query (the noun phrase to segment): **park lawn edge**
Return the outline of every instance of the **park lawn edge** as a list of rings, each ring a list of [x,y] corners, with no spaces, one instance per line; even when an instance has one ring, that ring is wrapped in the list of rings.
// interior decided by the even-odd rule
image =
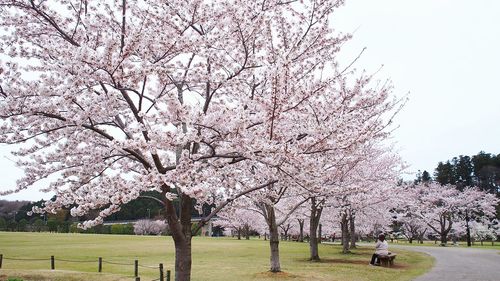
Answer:
[[[398,255],[395,268],[384,268],[367,266],[374,248],[364,245],[354,250],[352,254],[342,255],[340,246],[322,243],[320,249],[321,263],[308,261],[308,243],[280,241],[283,274],[269,274],[269,242],[254,238],[248,241],[231,238],[219,238],[193,237],[193,281],[218,280],[222,281],[237,280],[241,281],[274,280],[319,280],[324,281],[377,280],[406,281],[425,273],[432,268],[435,259],[425,254],[410,250],[397,250]],[[55,252],[56,257],[72,259],[87,259],[91,256],[114,255],[114,259],[132,260],[137,257],[141,262],[153,264],[161,260],[167,269],[173,267],[173,244],[170,237],[117,235],[26,233],[0,233],[0,253],[13,257],[47,256]],[[0,270],[1,281],[9,277],[20,277],[27,281],[33,280],[40,281],[90,281],[94,280],[109,281],[133,280],[133,271],[129,269],[107,273],[89,273],[79,273],[56,266],[56,270],[52,272],[46,269],[25,270],[24,268],[10,269],[4,263],[4,269]],[[152,275],[140,275],[142,280],[152,280],[158,278]]]

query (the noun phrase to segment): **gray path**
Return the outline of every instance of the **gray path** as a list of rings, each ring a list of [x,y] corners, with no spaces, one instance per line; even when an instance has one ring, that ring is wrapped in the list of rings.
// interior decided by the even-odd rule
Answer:
[[[493,250],[470,248],[438,247],[411,246],[407,247],[390,245],[393,249],[399,247],[410,250],[423,252],[433,256],[436,260],[435,265],[429,272],[415,279],[414,281],[457,281],[461,280],[474,281],[500,281],[500,255],[498,250]]]

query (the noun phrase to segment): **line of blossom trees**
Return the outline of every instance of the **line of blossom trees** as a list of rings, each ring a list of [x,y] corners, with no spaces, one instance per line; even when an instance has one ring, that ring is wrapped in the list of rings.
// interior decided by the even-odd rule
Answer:
[[[465,236],[470,247],[471,241],[471,231],[475,239],[483,241],[487,239],[496,240],[500,233],[500,226],[496,216],[496,208],[500,201],[495,195],[480,190],[474,187],[467,187],[460,190],[455,185],[442,185],[438,183],[428,182],[415,185],[411,184],[406,188],[405,199],[397,210],[398,220],[401,227],[401,233],[407,237],[410,242],[414,240],[421,241],[427,237],[432,236],[440,239],[442,245],[446,245],[451,235],[455,239]]]
[[[444,162],[439,162],[435,170],[433,178],[427,171],[418,174],[414,182],[418,185],[430,185],[434,187],[441,185],[448,190],[449,198],[463,197],[462,203],[471,205],[469,206],[447,203],[456,210],[454,217],[449,219],[451,222],[444,227],[445,230],[449,228],[448,232],[452,232],[455,237],[465,235],[467,239],[468,246],[471,246],[472,239],[483,241],[487,239],[495,240],[499,235],[500,204],[498,198],[500,198],[500,156],[482,151],[473,156],[461,155]],[[410,240],[416,239],[421,240],[425,235],[428,229],[425,223],[418,224],[411,215],[405,219],[411,221],[411,223],[403,223],[403,233]],[[448,235],[437,235],[442,239]],[[467,203],[464,201],[467,197],[471,201]],[[490,219],[485,221],[485,214]],[[487,207],[483,204],[489,202]],[[484,193],[477,193],[482,190]]]
[[[381,164],[395,163],[390,161],[387,162],[370,162],[370,166],[359,166],[362,177],[353,169],[350,173],[354,181],[347,181],[341,192],[325,193],[320,196],[310,197],[306,202],[299,194],[287,193],[280,194],[281,198],[278,204],[274,204],[274,214],[282,239],[292,239],[302,242],[305,235],[309,238],[310,250],[310,260],[320,260],[318,249],[319,237],[331,239],[339,238],[343,246],[343,253],[349,253],[350,249],[356,248],[356,242],[361,238],[372,239],[380,233],[388,233],[390,238],[405,235],[411,244],[415,240],[422,241],[431,237],[439,239],[442,245],[446,245],[452,236],[455,240],[471,232],[473,237],[480,241],[488,240],[495,241],[500,235],[500,226],[495,217],[495,208],[499,202],[495,195],[470,187],[460,191],[455,186],[432,183],[412,184],[414,183],[396,184],[396,179],[380,177]],[[271,270],[279,268],[279,252],[278,243],[273,247],[273,223],[264,207],[266,198],[260,198],[257,202],[241,200],[222,211],[219,215],[218,225],[237,231],[255,231],[266,238],[269,237],[271,244]],[[323,227],[310,227],[314,225]],[[317,202],[319,197],[322,202]]]

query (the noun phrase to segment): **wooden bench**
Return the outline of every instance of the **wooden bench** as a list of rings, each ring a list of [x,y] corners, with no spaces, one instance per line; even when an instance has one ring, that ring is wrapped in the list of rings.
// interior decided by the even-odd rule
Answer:
[[[394,262],[395,257],[396,259],[396,254],[392,253],[388,254],[390,255],[379,255],[378,258],[379,261],[381,266],[388,267],[389,267],[393,266]]]

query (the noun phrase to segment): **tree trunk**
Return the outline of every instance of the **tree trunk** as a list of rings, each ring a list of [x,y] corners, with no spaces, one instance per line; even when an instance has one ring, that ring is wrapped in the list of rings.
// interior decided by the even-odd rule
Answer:
[[[269,229],[269,237],[271,254],[270,259],[270,272],[281,272],[279,252],[279,237],[278,226],[276,220],[274,206],[266,205],[267,217],[267,221]]]
[[[304,227],[304,220],[302,219],[298,219],[299,225],[299,242],[304,242],[304,235],[303,231]]]
[[[317,237],[319,222],[321,216],[322,210],[322,208],[318,208],[318,207],[316,203],[316,198],[312,197],[311,200],[310,226],[309,236],[310,260],[313,261],[319,261],[320,259],[319,255],[318,242],[318,237]]]
[[[176,243],[175,248],[175,281],[190,281],[191,271],[192,260],[191,253],[191,239],[188,243]]]
[[[409,237],[409,243],[412,244],[413,240],[412,236],[410,239]]]
[[[443,217],[441,223],[441,227],[440,238],[442,246],[446,246],[447,244],[448,239],[448,235],[450,231],[452,226],[452,222],[449,216],[445,217]],[[446,225],[446,222],[448,222],[448,225]]]
[[[322,224],[319,224],[318,227],[318,243],[321,243],[322,241]]]
[[[237,239],[240,240],[241,240],[241,229],[239,226],[237,229]]]
[[[288,238],[288,229],[284,230],[284,240],[286,241]]]
[[[350,240],[351,244],[349,248],[351,249],[355,249],[356,247],[356,241],[355,224],[355,217],[351,211],[349,218],[350,230]]]
[[[441,240],[440,238],[442,246],[445,246],[447,243],[447,239],[448,241],[447,237],[447,233],[442,233],[441,236]]]
[[[175,281],[190,281],[192,260],[191,251],[191,240],[192,236],[191,229],[191,212],[192,200],[190,197],[181,194],[179,197],[180,211],[180,219],[179,221],[173,202],[168,200],[163,196],[164,199],[166,219],[172,234],[172,237],[174,241],[175,249]]]
[[[250,239],[250,229],[249,225],[245,224],[244,228],[245,230],[245,239],[248,240]]]
[[[466,229],[467,245],[469,247],[471,247],[471,239],[470,228],[469,223],[470,219],[468,215],[468,210],[466,210],[466,218],[465,216],[466,224]]]
[[[342,253],[345,254],[349,253],[349,246],[348,227],[348,223],[347,214],[343,214],[341,217],[341,223],[342,239],[342,243],[343,249]]]

